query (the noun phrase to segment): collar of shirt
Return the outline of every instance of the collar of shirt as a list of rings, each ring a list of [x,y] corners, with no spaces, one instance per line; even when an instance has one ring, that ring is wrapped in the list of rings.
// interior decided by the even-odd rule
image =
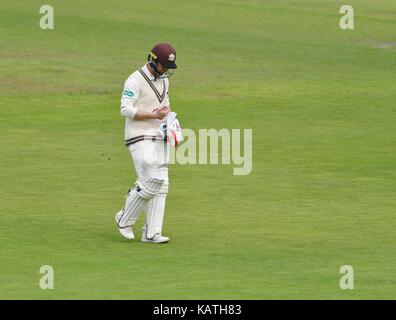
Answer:
[[[147,64],[146,64],[140,69],[142,69],[144,73],[148,76],[150,80],[154,81],[156,80],[155,78],[149,70],[147,66]]]

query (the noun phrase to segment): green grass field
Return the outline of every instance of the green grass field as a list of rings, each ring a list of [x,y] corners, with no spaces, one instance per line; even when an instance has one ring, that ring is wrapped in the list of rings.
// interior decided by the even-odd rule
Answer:
[[[101,2],[91,0],[23,1],[1,0],[0,8],[0,299],[396,299],[396,4],[394,0],[349,0],[355,11],[355,30],[341,30],[339,8],[346,2],[335,0],[263,0],[137,1],[117,0]],[[253,128],[253,172],[246,176],[233,176],[233,165],[171,165],[170,171],[171,182],[163,232],[172,239],[166,246],[140,243],[143,215],[135,229],[138,239],[132,242],[121,239],[114,222],[114,213],[122,207],[125,193],[136,179],[128,151],[123,144],[124,121],[119,112],[119,102],[124,82],[128,75],[143,64],[151,47],[162,40],[176,46],[179,68],[171,80],[171,103],[184,128]],[[53,5],[55,12],[55,30],[39,29],[39,7],[44,4]],[[39,286],[41,265],[52,265],[55,271],[55,290],[42,290]],[[354,267],[354,290],[341,290],[339,269],[343,264]]]

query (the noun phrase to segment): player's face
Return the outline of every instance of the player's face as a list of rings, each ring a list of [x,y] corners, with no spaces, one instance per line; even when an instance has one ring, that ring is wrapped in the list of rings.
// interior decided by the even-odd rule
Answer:
[[[161,63],[157,63],[157,68],[158,72],[162,75],[166,73],[168,70],[168,68],[164,67]]]
[[[156,69],[159,74],[160,74],[159,79],[169,78],[173,73],[174,71],[174,69],[170,69],[164,66],[160,63],[158,61]]]

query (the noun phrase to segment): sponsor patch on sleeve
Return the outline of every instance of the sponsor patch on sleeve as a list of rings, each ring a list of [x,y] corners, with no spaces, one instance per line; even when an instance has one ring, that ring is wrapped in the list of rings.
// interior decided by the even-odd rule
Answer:
[[[135,94],[130,90],[124,90],[123,95],[130,97],[133,97]]]

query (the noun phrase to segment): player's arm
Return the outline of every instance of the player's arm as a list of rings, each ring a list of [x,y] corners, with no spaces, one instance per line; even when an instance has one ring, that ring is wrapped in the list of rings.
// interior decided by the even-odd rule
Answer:
[[[138,110],[137,109],[134,105],[137,100],[140,96],[141,86],[138,80],[133,78],[128,78],[124,85],[124,88],[122,93],[120,109],[120,113],[121,115],[130,119],[133,120]]]
[[[159,109],[152,112],[148,112],[141,110],[137,110],[134,116],[134,120],[142,120],[153,119],[157,119],[161,120],[165,118],[168,113],[168,111],[163,109]]]

